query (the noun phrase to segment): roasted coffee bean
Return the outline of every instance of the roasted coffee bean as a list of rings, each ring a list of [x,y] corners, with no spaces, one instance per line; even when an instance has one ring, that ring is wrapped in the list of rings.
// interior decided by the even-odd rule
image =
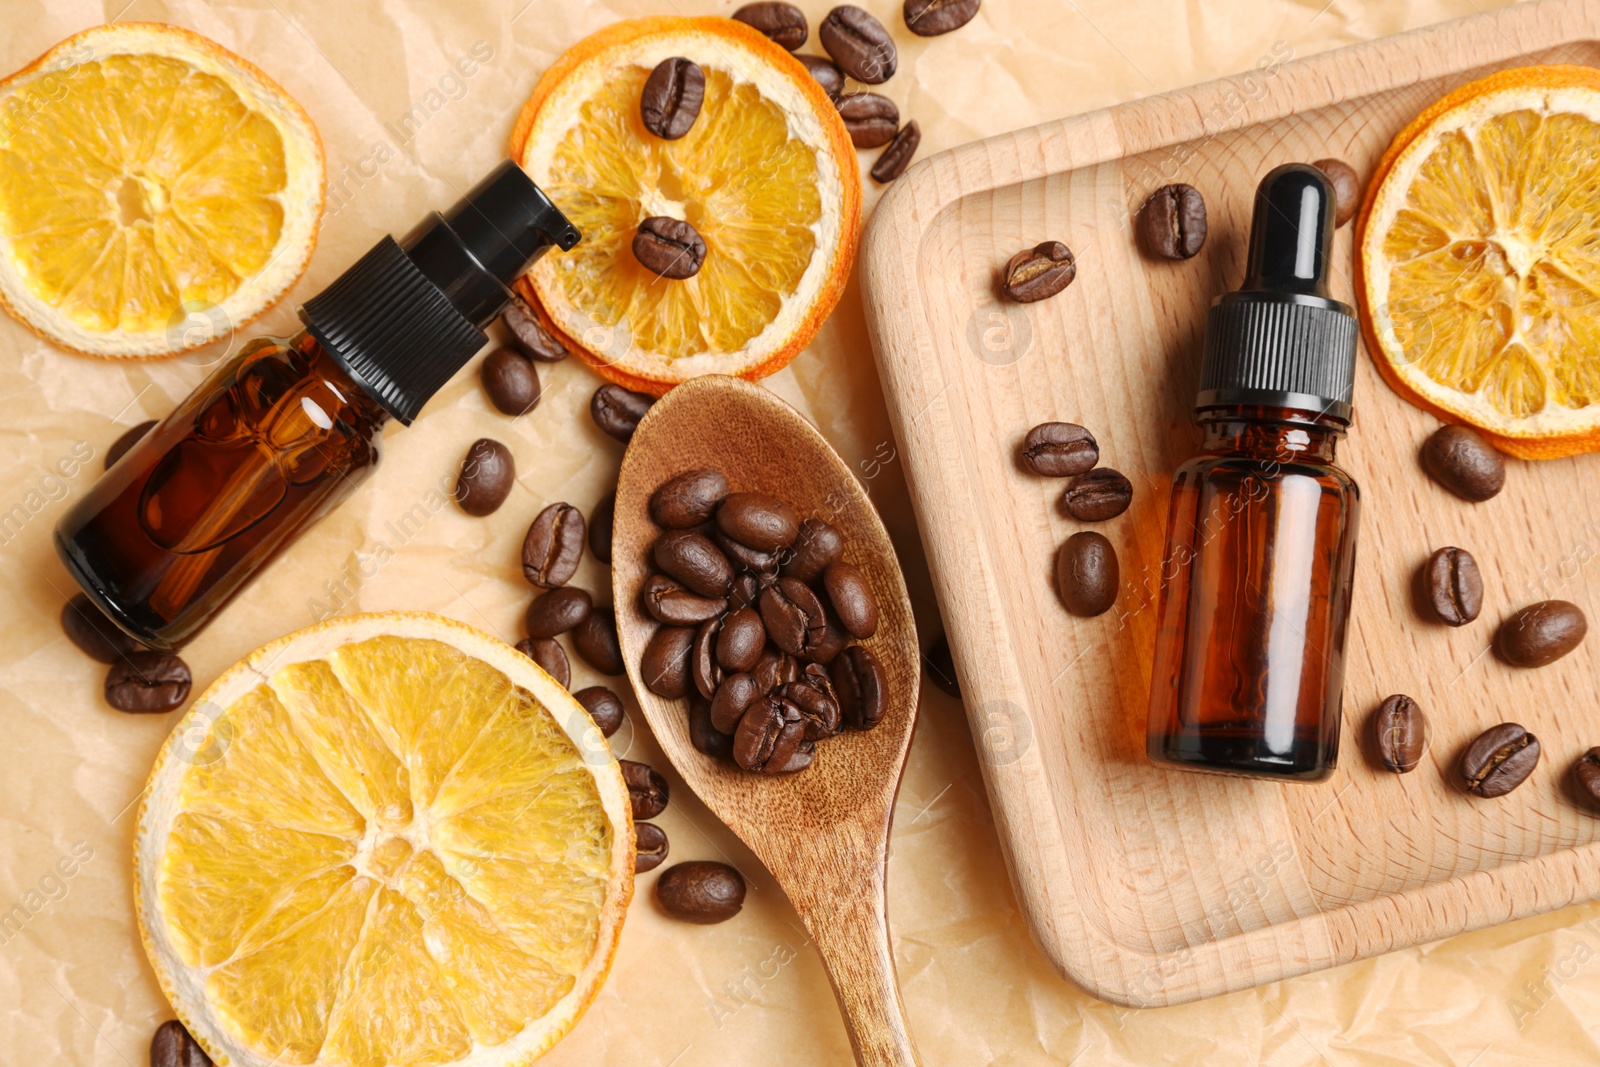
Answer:
[[[763,579],[750,572],[742,572],[736,576],[729,599],[730,610],[737,610],[744,607],[757,608],[761,591],[763,587]]]
[[[765,552],[756,550],[733,539],[720,529],[712,527],[713,540],[735,566],[741,570],[761,575],[772,575],[777,571],[783,552]]]
[[[1360,206],[1363,191],[1356,171],[1349,164],[1332,158],[1319,160],[1312,164],[1328,178],[1335,191],[1336,213],[1336,226],[1343,227],[1353,218]]]
[[[571,635],[573,646],[586,663],[601,674],[616,676],[626,673],[617,632],[615,612],[610,608],[595,607],[584,620],[572,630]]]
[[[567,688],[571,682],[570,664],[565,651],[555,639],[530,637],[516,643],[514,647],[536,663],[563,688]]]
[[[708,701],[712,698],[723,678],[723,671],[716,658],[716,644],[722,628],[721,617],[703,622],[697,629],[691,656],[691,676],[697,691]]]
[[[1491,798],[1504,795],[1525,781],[1533,771],[1540,757],[1539,741],[1518,723],[1502,723],[1487,730],[1469,745],[1461,758],[1460,773],[1467,791],[1480,797]]]
[[[529,528],[522,549],[522,567],[526,579],[536,587],[552,588],[564,585],[571,579],[581,559],[585,540],[585,522],[580,512],[570,504],[559,502],[550,505],[541,511]]]
[[[1462,626],[1475,620],[1480,613],[1483,595],[1483,582],[1475,560],[1465,549],[1446,547],[1434,552],[1418,573],[1418,606],[1430,617],[1451,626]]]
[[[462,510],[470,515],[480,517],[490,515],[503,504],[515,483],[515,468],[513,456],[508,448],[500,442],[485,438],[473,443],[464,458],[455,488],[455,497]]]
[[[733,736],[715,728],[711,719],[710,703],[696,693],[691,693],[690,697],[689,720],[689,733],[691,742],[697,751],[715,758],[732,760]]]
[[[639,422],[656,400],[648,394],[629,391],[616,384],[606,384],[597,389],[591,400],[590,409],[591,418],[599,429],[615,439],[625,443],[629,441]]]
[[[534,364],[517,352],[509,348],[499,348],[484,359],[481,369],[481,379],[485,392],[496,409],[506,415],[519,416],[531,411],[536,407],[541,397],[541,385]]]
[[[920,144],[920,125],[914,120],[910,120],[900,129],[874,164],[870,172],[871,177],[880,184],[890,183],[902,175],[909,165]]]
[[[526,612],[525,621],[528,636],[535,638],[553,638],[574,628],[588,617],[592,609],[591,596],[583,590],[570,587],[561,587],[546,591],[535,599]]]
[[[961,692],[947,635],[941,634],[924,653],[923,660],[924,671],[937,688],[956,699],[961,699]]]
[[[1097,441],[1087,429],[1076,424],[1059,422],[1047,422],[1034,427],[1024,440],[1020,454],[1022,465],[1032,473],[1047,477],[1070,477],[1090,471],[1100,461]]]
[[[1387,770],[1396,773],[1408,773],[1418,765],[1428,749],[1430,737],[1428,722],[1419,705],[1409,696],[1397,694],[1387,698],[1372,716],[1371,735],[1375,754]]]
[[[830,681],[825,674],[820,678],[808,675],[803,678],[782,688],[781,696],[799,709],[805,725],[805,739],[812,741],[821,740],[838,734],[842,729],[840,708]]]
[[[542,362],[558,362],[566,358],[569,353],[565,346],[543,327],[530,307],[521,300],[514,298],[501,317],[511,335],[515,347],[531,360]]]
[[[600,500],[592,511],[588,527],[588,543],[591,552],[598,561],[610,565],[612,558],[611,554],[615,509],[615,493],[612,492]]]
[[[750,671],[758,661],[767,638],[766,632],[756,609],[746,607],[728,613],[723,620],[715,649],[716,661],[727,672]]]
[[[60,624],[67,637],[82,651],[93,659],[108,664],[116,662],[129,653],[140,650],[142,646],[113,623],[86,594],[77,593],[63,607],[60,617]]]
[[[1177,183],[1160,188],[1147,199],[1139,214],[1139,228],[1147,252],[1162,258],[1179,260],[1192,258],[1202,249],[1207,236],[1207,214],[1203,196],[1191,185]]]
[[[669,851],[669,842],[665,831],[655,824],[647,822],[639,822],[634,825],[635,841],[635,857],[634,870],[636,875],[655,869],[667,858]]]
[[[844,87],[844,77],[842,71],[831,61],[822,57],[810,55],[797,55],[796,58],[802,62],[812,76],[836,104]]]
[[[734,576],[733,567],[721,550],[706,535],[694,530],[673,530],[656,539],[651,556],[660,569],[692,592],[708,597],[725,598],[729,593]]]
[[[751,674],[762,694],[770,692],[785,684],[796,680],[800,673],[799,665],[795,658],[770,645],[763,652]]]
[[[683,588],[681,584],[663,575],[653,574],[645,580],[640,599],[645,610],[658,621],[668,625],[695,626],[724,614],[728,609],[728,601],[723,598],[702,597]]]
[[[1097,468],[1073,477],[1064,494],[1063,501],[1066,510],[1073,518],[1087,522],[1103,521],[1122,514],[1130,505],[1133,491],[1130,481],[1118,471],[1108,468]]]
[[[1600,747],[1594,747],[1587,751],[1575,764],[1573,770],[1574,783],[1583,796],[1593,803],[1600,804]]]
[[[1586,617],[1578,606],[1567,601],[1550,600],[1523,607],[1500,625],[1493,646],[1504,661],[1518,667],[1541,667],[1556,661],[1574,650],[1583,640],[1587,631]]]
[[[104,461],[107,471],[157,424],[155,420],[148,420],[129,429],[117,438],[107,449]]]
[[[669,916],[678,920],[701,924],[719,923],[732,918],[740,911],[745,897],[745,883],[738,871],[726,864],[709,861],[691,861],[672,866],[658,878],[655,888],[658,902]]]
[[[1071,284],[1076,274],[1075,259],[1069,247],[1058,241],[1045,241],[1033,248],[1019,252],[1008,261],[1003,273],[1002,291],[1013,301],[1025,303],[1033,302],[1057,295]]]
[[[1455,495],[1472,502],[1483,502],[1497,495],[1503,489],[1505,478],[1504,458],[1478,433],[1468,426],[1443,426],[1429,437],[1422,450],[1423,465],[1433,479]]]
[[[773,643],[791,656],[799,656],[821,644],[825,637],[827,618],[819,600],[809,587],[796,579],[781,578],[763,592],[759,602],[761,619]]]
[[[691,628],[664,626],[656,631],[647,644],[641,659],[641,671],[646,687],[656,694],[669,699],[676,699],[686,696],[693,688],[690,664],[696,630]]]
[[[951,32],[963,26],[975,16],[980,6],[980,0],[903,0],[903,15],[906,26],[915,34],[925,37],[932,37]]]
[[[691,60],[681,57],[672,57],[659,62],[647,79],[641,95],[640,111],[642,123],[649,132],[664,140],[676,140],[687,134],[700,113],[704,98],[705,78],[702,69]]]
[[[1094,531],[1082,531],[1071,536],[1063,545],[1057,555],[1055,573],[1058,594],[1069,613],[1082,617],[1099,616],[1115,604],[1120,582],[1119,567],[1115,550],[1107,538]]]
[[[792,507],[780,500],[760,493],[732,493],[724,500],[717,513],[717,526],[731,538],[757,551],[770,552],[786,548],[793,544],[798,533],[799,519]]]
[[[158,1027],[152,1039],[150,1049],[150,1067],[213,1067],[213,1062],[179,1020],[169,1020]]]
[[[893,76],[897,67],[897,52],[890,34],[876,18],[866,11],[853,5],[841,5],[833,9],[819,26],[819,39],[823,47],[841,69],[856,80],[868,84],[880,84]]]
[[[834,612],[827,612],[827,627],[822,641],[805,652],[803,658],[811,664],[830,665],[839,653],[851,643],[853,636]]]
[[[710,723],[718,731],[732,735],[748,707],[766,693],[749,673],[735,673],[725,677],[711,700],[709,708]]]
[[[800,709],[791,702],[774,693],[755,701],[746,711],[735,733],[733,754],[735,762],[747,770],[765,773],[781,773],[806,737],[807,725]]]
[[[899,127],[899,113],[897,105],[887,97],[872,92],[855,92],[838,97],[836,105],[855,147],[865,149],[876,148],[889,143],[895,136]]]
[[[729,493],[728,481],[721,472],[711,469],[696,469],[680,473],[658,487],[649,499],[649,514],[657,524],[668,529],[686,529],[702,525],[713,518],[717,508]]]
[[[689,222],[664,216],[652,216],[641,221],[632,243],[633,254],[639,263],[659,276],[674,280],[682,280],[695,276],[704,264],[708,249],[703,239]]]
[[[835,527],[820,518],[809,518],[800,523],[793,545],[784,555],[779,571],[782,576],[795,578],[808,584],[814,583],[830,565],[842,559],[844,548],[843,534]]]
[[[871,651],[858,645],[845,649],[832,664],[830,672],[844,725],[852,729],[863,730],[871,729],[881,720],[887,709],[887,677],[882,667]]]
[[[746,4],[734,12],[732,17],[751,26],[787,50],[792,52],[804,44],[808,36],[808,23],[803,12],[792,4],[771,0]]]
[[[839,562],[830,566],[824,576],[824,584],[833,613],[838,616],[853,636],[859,639],[870,638],[876,632],[879,622],[879,609],[869,581],[861,570],[849,562]]]
[[[795,748],[792,754],[782,763],[772,760],[764,767],[762,773],[769,776],[782,776],[794,774],[809,767],[814,760],[815,742],[802,740]]]
[[[637,821],[649,820],[661,814],[669,805],[669,784],[655,769],[644,763],[621,758],[618,762],[628,791],[633,818]]]
[[[147,651],[132,651],[120,657],[111,665],[105,681],[104,690],[106,702],[117,710],[133,713],[164,713],[179,707],[188,698],[193,678],[187,664],[175,654]]]
[[[626,717],[625,708],[620,698],[609,688],[602,686],[592,686],[580,690],[572,695],[585,709],[605,737],[612,737],[621,726]]]

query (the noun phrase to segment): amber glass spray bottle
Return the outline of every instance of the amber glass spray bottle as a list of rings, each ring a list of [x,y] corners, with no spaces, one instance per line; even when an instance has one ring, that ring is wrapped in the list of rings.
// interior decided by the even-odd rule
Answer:
[[[306,328],[289,339],[261,337],[248,343],[126,453],[63,518],[54,532],[57,551],[76,581],[114,622],[148,647],[173,651],[190,638],[282,548],[348,496],[379,463],[381,429],[390,416],[408,425],[423,405],[488,340],[483,331],[511,298],[508,285],[554,244],[570,250],[580,234],[515,163],[507,160],[446,213],[433,213],[399,242],[388,236],[299,312]]]
[[[1148,753],[1157,763],[1186,769],[1299,781],[1323,780],[1334,771],[1339,740],[1345,640],[1350,604],[1358,511],[1358,487],[1333,461],[1336,444],[1350,423],[1357,327],[1351,308],[1329,297],[1327,282],[1336,208],[1333,189],[1319,170],[1292,163],[1270,172],[1257,189],[1246,278],[1241,290],[1220,297],[1209,311],[1197,412],[1203,432],[1202,452],[1175,472],[1160,596],[1148,726]]]

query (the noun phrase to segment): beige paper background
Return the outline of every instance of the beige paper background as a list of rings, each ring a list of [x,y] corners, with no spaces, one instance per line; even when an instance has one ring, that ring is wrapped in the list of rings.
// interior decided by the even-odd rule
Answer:
[[[1600,906],[1584,906],[1179,1009],[1127,1011],[1094,1001],[1058,978],[1031,944],[1013,900],[965,719],[958,703],[928,686],[896,816],[888,895],[896,954],[913,1030],[927,1064],[1493,1064],[1600,1062]],[[31,915],[20,933],[0,932],[0,1061],[9,1064],[143,1064],[152,1029],[170,1015],[138,944],[130,896],[132,804],[172,719],[121,716],[100,703],[101,670],[63,639],[54,621],[69,585],[49,546],[50,527],[97,473],[104,450],[127,426],[165,413],[203,377],[221,349],[158,364],[116,366],[56,352],[7,319],[0,326],[0,512],[31,498],[38,510],[0,553],[0,913],[22,903]],[[618,17],[651,13],[729,13],[735,1],[389,0],[199,2],[2,0],[0,70],[16,69],[63,37],[108,19],[172,21],[208,35],[262,67],[302,102],[321,128],[336,193],[308,274],[251,332],[292,332],[295,308],[377,239],[450,202],[502,156],[513,117],[539,74],[562,49]],[[528,594],[514,560],[530,516],[558,498],[588,510],[613,482],[622,448],[592,427],[585,410],[598,379],[572,360],[543,371],[545,399],[531,415],[510,421],[488,409],[472,369],[459,375],[409,429],[390,432],[382,470],[351,501],[285,554],[185,654],[201,685],[260,643],[313,620],[314,604],[383,543],[396,550],[344,609],[428,608],[516,640]],[[902,69],[884,90],[923,125],[923,152],[1246,69],[1283,41],[1299,56],[1495,7],[1485,0],[988,0],[976,20],[952,36],[925,41],[905,33],[892,0],[862,0],[897,31]],[[670,772],[636,715],[615,740],[619,753],[661,765],[677,788],[663,818],[675,859],[725,858],[747,874],[751,896],[738,919],[711,929],[677,925],[660,914],[642,875],[610,982],[576,1030],[545,1059],[548,1064],[847,1064],[850,1056],[825,977],[780,889]],[[859,290],[853,285],[811,349],[767,384],[809,414],[864,478],[897,540],[927,640],[939,627],[902,479],[865,333]],[[450,479],[468,442],[488,434],[510,445],[523,475],[507,506],[485,521],[445,507],[403,546],[386,525]],[[409,142],[391,126],[416,103],[440,105]],[[471,77],[451,82],[450,71],[476,47],[493,51]],[[586,559],[575,583],[606,590],[607,571]],[[70,478],[51,474],[75,449],[95,456]],[[574,659],[574,688],[600,680]],[[800,0],[814,24],[828,4]]]

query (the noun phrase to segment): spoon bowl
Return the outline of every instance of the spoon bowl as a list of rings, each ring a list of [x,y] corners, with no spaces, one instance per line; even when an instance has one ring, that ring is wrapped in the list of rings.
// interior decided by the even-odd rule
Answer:
[[[615,507],[612,566],[618,633],[630,680],[654,735],[680,774],[711,811],[757,855],[783,888],[816,944],[830,975],[859,1064],[917,1064],[898,990],[885,913],[887,844],[893,805],[916,718],[920,659],[910,602],[893,546],[861,483],[816,429],[790,406],[762,387],[728,376],[706,375],[682,383],[656,402],[635,430],[622,465]],[[789,502],[802,517],[819,517],[838,527],[845,537],[845,558],[865,572],[879,605],[879,628],[864,644],[880,662],[887,678],[888,706],[878,726],[819,741],[812,766],[788,777],[754,774],[698,751],[690,741],[687,699],[667,700],[644,686],[639,663],[646,644],[659,625],[640,605],[640,589],[653,568],[649,550],[662,531],[650,518],[647,501],[659,485],[683,471],[712,467],[726,475],[733,491],[759,491]]]

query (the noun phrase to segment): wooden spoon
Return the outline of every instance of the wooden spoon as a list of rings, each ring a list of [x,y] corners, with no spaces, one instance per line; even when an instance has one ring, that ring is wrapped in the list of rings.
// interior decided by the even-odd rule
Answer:
[[[860,1065],[915,1065],[917,1060],[899,993],[886,918],[885,886],[888,838],[893,806],[917,712],[919,654],[910,602],[892,544],[862,486],[813,425],[766,389],[729,376],[700,376],[674,388],[640,421],[622,464],[615,510],[612,565],[618,632],[630,680],[656,738],[691,789],[760,858],[787,894],[823,957]],[[698,467],[722,470],[735,491],[758,491],[782,498],[804,517],[817,516],[837,526],[846,538],[846,558],[866,573],[880,606],[880,627],[866,643],[888,675],[889,706],[881,722],[869,732],[849,731],[818,743],[814,764],[793,776],[771,777],[750,773],[698,752],[689,740],[687,700],[668,701],[648,691],[641,677],[640,658],[657,624],[640,606],[640,586],[651,572],[650,547],[662,531],[649,519],[648,499],[657,486],[678,473]]]

